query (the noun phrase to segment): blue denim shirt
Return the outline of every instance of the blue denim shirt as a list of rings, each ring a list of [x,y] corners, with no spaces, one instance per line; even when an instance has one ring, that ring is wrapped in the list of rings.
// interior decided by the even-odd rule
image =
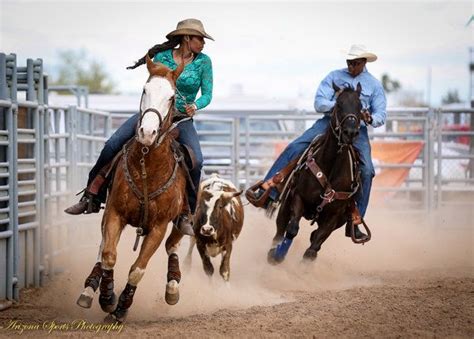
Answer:
[[[385,123],[386,117],[386,99],[382,84],[364,68],[363,72],[356,77],[352,77],[347,68],[342,69],[333,71],[326,76],[321,83],[318,88],[315,96],[314,105],[315,110],[322,113],[329,114],[336,103],[335,92],[332,86],[332,81],[339,87],[349,87],[355,88],[359,82],[362,87],[361,100],[363,108],[367,108],[372,115],[372,126],[377,127],[381,126]]]

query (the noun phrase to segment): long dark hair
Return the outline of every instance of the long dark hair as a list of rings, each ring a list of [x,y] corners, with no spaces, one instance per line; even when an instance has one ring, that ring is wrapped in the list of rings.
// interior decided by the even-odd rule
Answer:
[[[174,48],[175,47],[181,42],[181,36],[172,36],[170,39],[160,44],[157,44],[150,48],[147,53],[150,58],[153,59],[156,54],[163,51]],[[130,66],[129,66],[125,69],[134,69],[146,63],[146,55],[145,55],[137,61],[134,65]]]

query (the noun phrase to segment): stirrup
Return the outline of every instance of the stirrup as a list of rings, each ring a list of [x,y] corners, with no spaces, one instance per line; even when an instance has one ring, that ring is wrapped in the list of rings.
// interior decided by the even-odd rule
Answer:
[[[97,200],[95,195],[85,190],[84,193],[79,202],[65,209],[64,212],[73,215],[87,214],[98,213],[101,208],[101,201]]]
[[[173,224],[176,229],[182,233],[186,235],[193,236],[195,235],[193,227],[192,216],[191,214],[185,213],[180,215],[179,215]]]
[[[363,244],[371,240],[371,232],[370,230],[363,219],[362,217],[361,219],[361,223],[359,224],[353,223],[352,221],[348,221],[346,225],[345,233],[346,237],[350,237],[354,243],[359,244]],[[359,228],[359,225],[362,225],[365,229],[367,233],[367,234],[363,233]]]
[[[265,190],[262,186],[263,182],[265,181],[261,180],[249,188],[245,191],[245,195],[247,199],[250,203],[256,207],[261,208],[265,208],[268,203],[269,198],[272,187],[269,187],[269,188]],[[263,194],[258,194],[259,190],[263,190]]]

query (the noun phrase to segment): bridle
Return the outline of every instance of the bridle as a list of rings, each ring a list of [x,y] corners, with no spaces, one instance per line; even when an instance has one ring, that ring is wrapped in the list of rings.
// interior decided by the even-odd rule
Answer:
[[[147,108],[142,112],[142,104],[143,98],[145,94],[145,90],[144,88],[141,97],[139,110],[140,114],[140,118],[138,122],[136,128],[136,132],[137,140],[138,142],[138,130],[142,123],[144,116],[148,113],[152,113],[156,114],[159,120],[158,133],[156,138],[157,142],[155,143],[154,147],[158,147],[161,143],[164,138],[164,135],[169,133],[169,128],[162,132],[163,124],[163,116],[159,110],[155,108],[151,107]],[[175,98],[176,94],[171,97],[170,107],[169,105],[168,115],[174,110],[175,104]],[[146,83],[149,83],[154,76],[150,76]],[[177,88],[174,86],[175,93],[178,93]]]
[[[335,116],[336,124],[334,127],[331,119],[330,124],[330,126],[332,131],[338,142],[338,146],[341,148],[348,145],[348,143],[343,142],[342,137],[342,129],[343,125],[347,119],[352,118],[357,122],[357,129],[360,129],[360,119],[356,114],[352,113],[345,115],[341,121],[339,121],[338,111],[338,104],[337,99],[338,101],[339,96],[344,90],[344,89],[336,93],[336,105],[335,105],[331,114]]]
[[[144,230],[148,223],[148,216],[149,202],[167,190],[173,183],[176,179],[179,163],[183,161],[183,157],[174,150],[173,152],[174,162],[173,171],[165,184],[152,193],[148,193],[147,173],[145,161],[145,157],[149,154],[150,150],[148,146],[142,145],[141,151],[140,166],[141,169],[140,176],[142,180],[143,192],[141,192],[133,180],[128,167],[128,154],[130,141],[123,146],[123,154],[124,158],[123,165],[123,169],[127,182],[138,199],[140,203],[140,218],[139,225],[136,230],[137,234],[133,249],[135,251],[138,246],[140,236],[144,235]],[[164,124],[163,116],[158,109],[151,107],[147,108],[142,113],[142,102],[145,91],[144,89],[141,97],[139,110],[140,114],[140,118],[137,124],[136,131],[136,140],[138,143],[138,130],[141,125],[144,115],[148,113],[153,113],[157,115],[159,120],[158,134],[156,138],[156,141],[152,147],[155,149],[160,146],[164,139],[173,129],[177,127],[179,123],[191,119],[191,116],[171,124],[172,114],[175,108],[175,98],[176,94],[182,96],[174,85],[175,95],[172,96],[166,120],[170,122],[169,124]],[[148,84],[153,76],[150,76],[147,81]]]

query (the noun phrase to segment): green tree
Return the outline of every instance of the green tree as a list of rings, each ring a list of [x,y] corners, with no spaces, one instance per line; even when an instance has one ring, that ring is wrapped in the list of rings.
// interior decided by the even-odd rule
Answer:
[[[381,77],[381,82],[384,89],[387,94],[390,93],[395,92],[401,88],[401,85],[399,81],[391,78],[390,77],[387,73],[383,73]]]
[[[459,95],[458,90],[449,90],[446,94],[442,99],[442,104],[444,105],[454,103],[459,103],[461,102],[461,98],[460,100]]]
[[[87,86],[89,89],[89,93],[98,94],[106,94],[113,93],[115,89],[115,85],[102,64],[96,60],[88,58],[86,50],[80,49],[82,50],[67,50],[59,52],[59,65],[57,78],[53,77],[52,85],[76,85]]]

